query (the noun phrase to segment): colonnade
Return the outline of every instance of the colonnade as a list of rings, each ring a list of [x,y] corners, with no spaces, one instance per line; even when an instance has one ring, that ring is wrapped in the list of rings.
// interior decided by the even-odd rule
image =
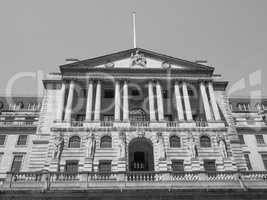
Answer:
[[[188,86],[187,82],[183,81],[174,81],[174,92],[176,103],[177,117],[179,121],[193,121],[192,113],[188,91]],[[89,81],[88,86],[87,96],[86,111],[86,121],[100,121],[101,111],[101,96],[102,84],[101,79],[97,81]],[[150,121],[164,121],[164,110],[162,90],[162,86],[160,81],[148,81],[148,87],[149,113]],[[115,94],[114,101],[115,105],[114,114],[114,121],[129,121],[129,109],[128,86],[128,81],[124,80],[125,81],[115,80]],[[199,85],[205,113],[207,121],[215,120],[217,121],[221,119],[215,96],[212,82],[205,83],[201,81]],[[66,82],[63,82],[60,93],[60,98],[58,107],[57,118],[58,120],[71,121],[71,117],[72,111],[74,94],[75,86],[75,81],[71,80],[68,88]],[[65,108],[65,98],[67,87],[69,90],[66,104]],[[64,109],[65,110],[64,119],[63,117]],[[121,107],[122,109],[122,117],[121,114]],[[96,90],[94,95],[94,89]],[[94,88],[94,83],[96,85]]]

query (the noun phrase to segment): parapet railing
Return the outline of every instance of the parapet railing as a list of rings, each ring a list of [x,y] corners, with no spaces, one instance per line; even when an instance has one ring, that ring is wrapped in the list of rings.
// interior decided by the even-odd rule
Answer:
[[[6,179],[2,180],[0,187],[0,190],[38,189],[45,190],[54,190],[59,188],[74,187],[81,190],[88,189],[102,188],[103,189],[109,189],[120,186],[122,188],[134,188],[136,187],[147,188],[151,187],[161,189],[167,187],[178,188],[182,187],[184,188],[197,189],[214,188],[243,189],[259,187],[262,188],[267,188],[267,171],[250,171],[238,172],[234,171],[218,172],[191,171],[181,172],[166,171],[162,172],[149,171],[143,172],[109,172],[105,173],[95,172],[84,172],[74,173],[54,172],[42,171],[40,172],[30,172],[8,173]]]
[[[60,121],[56,120],[53,122],[60,124],[68,124],[72,127],[83,127],[85,123],[89,123],[91,122],[85,121],[73,121],[69,122],[65,121]],[[129,121],[130,128],[131,127],[141,128],[150,127],[151,122],[149,121]],[[166,121],[166,127],[171,128],[177,128],[181,127],[181,123],[185,123],[187,122],[177,121]],[[196,127],[208,127],[208,122],[204,121],[193,121],[189,123],[194,123]],[[100,121],[100,127],[113,127],[114,125],[114,121]]]
[[[12,121],[0,121],[0,126],[36,126],[38,122],[39,121],[35,121],[19,120],[16,120]]]

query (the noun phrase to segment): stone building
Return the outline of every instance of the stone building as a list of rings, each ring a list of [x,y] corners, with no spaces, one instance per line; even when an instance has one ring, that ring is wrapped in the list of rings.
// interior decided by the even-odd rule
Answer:
[[[214,68],[199,61],[193,62],[176,58],[139,48],[132,49],[86,60],[68,60],[68,64],[60,65],[60,73],[50,73],[47,79],[43,80],[45,93],[42,99],[33,99],[34,109],[30,106],[26,109],[17,106],[19,101],[13,101],[14,107],[2,108],[1,113],[0,151],[1,195],[7,198],[69,198],[126,198],[130,199],[143,198],[151,199],[162,198],[213,198],[218,197],[228,199],[240,197],[263,199],[267,188],[265,165],[267,168],[266,124],[265,111],[267,100],[258,99],[252,102],[248,99],[229,99],[226,93],[227,81],[222,81],[219,75],[214,74]],[[23,145],[18,145],[21,137],[25,137]],[[23,120],[18,125],[16,120]],[[6,106],[8,101],[1,104]]]

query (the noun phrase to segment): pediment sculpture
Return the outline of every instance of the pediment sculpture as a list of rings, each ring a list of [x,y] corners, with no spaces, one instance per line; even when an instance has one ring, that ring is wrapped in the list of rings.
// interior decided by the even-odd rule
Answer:
[[[146,66],[147,62],[145,57],[144,54],[140,53],[139,54],[139,50],[138,52],[137,50],[135,54],[132,53],[130,58],[131,60],[130,66],[131,64],[131,66],[138,65],[144,67]]]

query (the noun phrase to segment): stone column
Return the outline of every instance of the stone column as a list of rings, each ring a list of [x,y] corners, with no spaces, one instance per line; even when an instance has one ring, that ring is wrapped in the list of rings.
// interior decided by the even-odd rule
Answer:
[[[159,121],[163,121],[164,119],[164,113],[163,102],[162,93],[162,89],[159,81],[157,81],[156,85],[157,99],[157,103],[158,115],[158,119]]]
[[[205,113],[207,121],[210,121],[212,119],[211,114],[210,106],[209,103],[206,91],[206,87],[202,81],[200,84],[200,86],[201,94],[204,106]]]
[[[63,120],[67,121],[71,121],[72,108],[73,100],[75,85],[75,84],[74,80],[71,80],[69,88],[69,90],[67,102],[65,113],[65,119]]]
[[[211,104],[212,105],[212,109],[214,113],[215,120],[219,120],[217,121],[221,120],[221,119],[217,103],[216,102],[214,91],[213,87],[212,82],[209,82],[208,85],[209,92]]]
[[[64,109],[65,98],[66,88],[66,83],[62,82],[62,86],[61,87],[59,101],[57,115],[57,120],[60,121],[62,120],[62,117]]]
[[[87,100],[86,111],[86,121],[91,121],[92,119],[92,113],[93,97],[93,83],[90,79],[88,86]]]
[[[186,117],[188,121],[192,120],[192,114],[190,102],[188,92],[187,86],[185,82],[183,82],[182,85],[183,95],[184,103],[185,107]]]
[[[100,121],[101,104],[101,82],[100,79],[97,83],[96,90],[95,105],[94,116],[94,121]]]
[[[149,103],[149,109],[150,117],[150,121],[154,121],[156,120],[155,115],[154,100],[153,88],[153,84],[152,81],[149,81],[148,85],[148,89]]]
[[[180,91],[178,82],[175,82],[175,87],[174,85],[175,92],[176,102],[176,106],[178,117],[179,120],[183,121],[184,119],[184,115],[182,103]]]
[[[128,92],[128,85],[127,81],[124,81],[123,90],[123,121],[129,121],[129,107]]]
[[[115,116],[114,117],[115,121],[120,121],[120,110],[121,102],[120,87],[120,83],[121,82],[117,81],[115,83],[115,101],[114,99],[115,103],[114,101],[115,105],[115,109],[114,114]]]

